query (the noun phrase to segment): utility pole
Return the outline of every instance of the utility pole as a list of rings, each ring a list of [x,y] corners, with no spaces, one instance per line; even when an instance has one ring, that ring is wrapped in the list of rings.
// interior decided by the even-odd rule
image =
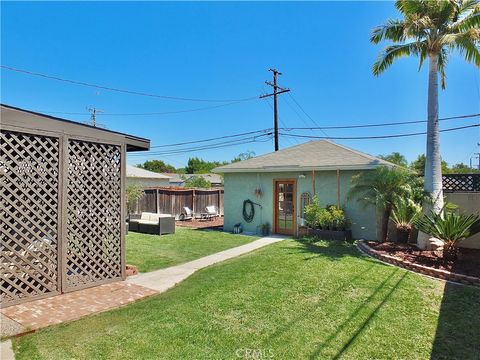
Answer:
[[[289,92],[291,89],[281,87],[277,85],[277,79],[278,75],[282,75],[282,73],[278,71],[274,68],[275,69],[269,69],[273,74],[273,82],[265,81],[266,84],[273,87],[273,93],[269,94],[261,95],[260,98],[265,98],[273,96],[274,108],[273,106],[274,114],[274,133],[275,151],[279,151],[278,134],[278,113],[277,96],[282,93]]]
[[[95,127],[97,127],[96,117],[97,113],[100,113],[104,111],[97,109],[94,107],[91,108],[87,108],[87,109],[91,114],[91,122],[90,124]]]

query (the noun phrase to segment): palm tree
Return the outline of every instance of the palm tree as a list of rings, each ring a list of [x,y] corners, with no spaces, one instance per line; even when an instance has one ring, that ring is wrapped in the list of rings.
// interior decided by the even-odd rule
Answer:
[[[376,44],[383,40],[390,40],[396,44],[386,47],[373,66],[373,73],[376,77],[384,71],[398,58],[414,55],[419,57],[419,70],[427,58],[429,62],[428,83],[428,114],[427,137],[425,172],[425,190],[433,200],[424,204],[424,212],[429,214],[430,208],[437,214],[441,212],[443,208],[442,178],[438,113],[438,78],[440,73],[442,89],[445,89],[445,70],[449,54],[454,50],[458,50],[464,57],[466,61],[480,67],[480,52],[478,46],[480,39],[480,5],[478,0],[450,0],[446,1],[422,0],[397,0],[395,6],[403,16],[403,20],[389,20],[383,25],[377,27],[373,30],[370,41]],[[419,245],[423,245],[426,237],[419,238]]]
[[[352,185],[347,196],[350,200],[354,198],[366,205],[371,205],[376,206],[382,217],[381,222],[381,241],[387,241],[388,225],[391,213],[398,198],[405,197],[411,198],[414,194],[418,193],[418,189],[412,188],[412,185],[419,184],[417,176],[411,172],[401,167],[390,168],[385,166],[381,166],[372,171],[366,171],[352,177]],[[420,190],[422,185],[420,182]]]

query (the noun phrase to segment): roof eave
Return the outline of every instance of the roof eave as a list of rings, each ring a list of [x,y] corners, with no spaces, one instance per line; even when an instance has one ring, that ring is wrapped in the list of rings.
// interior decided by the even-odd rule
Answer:
[[[369,164],[347,165],[337,165],[314,167],[271,167],[273,166],[254,168],[226,168],[220,167],[213,169],[213,172],[218,173],[241,173],[264,172],[290,172],[315,171],[323,171],[346,170],[369,170],[374,169],[380,166],[392,166],[388,164],[379,163],[381,164]]]

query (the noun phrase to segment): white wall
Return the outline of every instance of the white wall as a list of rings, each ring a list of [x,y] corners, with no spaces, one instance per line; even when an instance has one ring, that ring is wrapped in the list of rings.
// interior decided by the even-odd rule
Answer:
[[[480,193],[477,192],[473,193],[468,193],[456,192],[454,193],[445,193],[446,197],[448,201],[459,206],[460,211],[471,214],[472,213],[480,214]],[[461,243],[461,247],[480,249],[480,233],[477,234],[465,240]]]

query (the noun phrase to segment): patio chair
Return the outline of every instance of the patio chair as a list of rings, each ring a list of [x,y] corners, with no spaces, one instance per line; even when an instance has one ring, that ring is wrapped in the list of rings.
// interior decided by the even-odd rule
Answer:
[[[188,207],[183,207],[182,213],[179,216],[179,220],[183,221],[186,220],[192,220],[192,222],[194,218],[194,214],[192,210]]]
[[[205,212],[201,213],[201,219],[208,220],[212,220],[219,216],[219,212],[218,212],[216,207],[212,205],[213,206],[208,206],[205,208]]]

